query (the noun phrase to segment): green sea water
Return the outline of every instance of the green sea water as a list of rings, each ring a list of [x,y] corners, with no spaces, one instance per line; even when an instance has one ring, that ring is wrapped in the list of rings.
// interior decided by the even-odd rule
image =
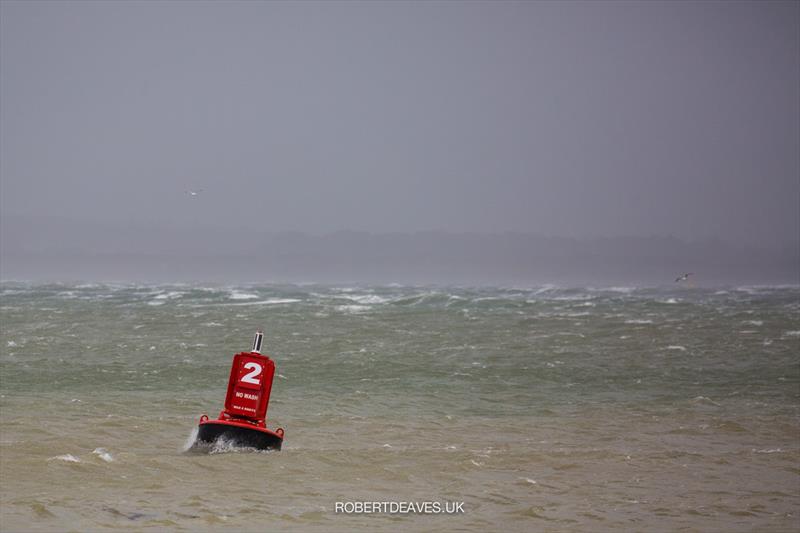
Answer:
[[[0,531],[184,530],[189,531],[511,530],[516,531],[794,531],[800,528],[800,289],[796,287],[537,287],[491,288],[390,286],[254,285],[247,286],[58,284],[40,285],[6,282],[0,289]],[[254,330],[265,329],[265,349],[277,366],[267,425],[286,429],[283,451],[262,453],[223,446],[206,455],[185,453],[201,413],[216,416],[222,407],[232,354],[249,349]],[[399,502],[463,502],[463,513],[336,513],[337,502]]]

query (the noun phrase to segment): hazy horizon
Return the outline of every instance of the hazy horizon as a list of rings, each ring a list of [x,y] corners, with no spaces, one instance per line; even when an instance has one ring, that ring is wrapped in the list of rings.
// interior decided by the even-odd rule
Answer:
[[[694,275],[689,286],[707,286],[755,283],[800,284],[800,251],[795,247],[772,249],[732,245],[718,239],[685,241],[672,236],[640,236],[574,239],[529,233],[455,233],[434,231],[382,233],[362,231],[338,231],[319,235],[297,232],[258,231],[253,229],[172,227],[167,230],[156,225],[111,223],[100,225],[54,218],[49,225],[29,223],[26,218],[0,217],[3,253],[0,257],[0,279],[38,281],[128,281],[145,282],[288,283],[308,282],[335,283],[470,285],[530,285],[563,284],[579,286],[613,284],[628,286],[675,285],[674,278],[690,270]]]
[[[608,239],[675,239],[683,244],[660,256],[665,269],[693,269],[687,262],[702,253],[693,244],[722,242],[716,263],[736,257],[746,279],[798,278],[800,247],[800,4],[796,2],[383,2],[2,2],[0,6],[0,215],[0,279],[33,270],[52,280],[69,274],[63,258],[75,256],[73,271],[95,272],[94,255],[117,255],[128,243],[146,265],[146,255],[183,247],[187,240],[206,255],[233,254],[206,275],[224,279],[246,248],[247,235],[294,233],[323,237],[350,231],[380,236],[434,233],[493,236],[515,234],[579,240],[589,250]],[[545,275],[527,264],[537,250],[499,250],[488,237],[479,243],[485,252],[499,254],[484,265],[480,249],[472,259],[475,279],[498,280],[506,273]],[[551,265],[554,275],[570,269],[580,280],[605,267],[615,276],[613,242],[606,251],[574,252],[589,264]],[[193,275],[183,263],[162,262],[150,267],[175,278]],[[96,276],[131,276],[128,266],[111,260]],[[636,245],[631,250],[631,276],[652,259]],[[409,244],[409,269],[428,263],[419,244]],[[435,278],[445,278],[460,256],[442,257]],[[379,253],[367,242],[354,245],[353,261]],[[351,272],[380,279],[381,273],[355,262]],[[299,256],[280,268],[304,267]],[[763,265],[750,257],[764,251]],[[35,254],[49,248],[48,261]]]

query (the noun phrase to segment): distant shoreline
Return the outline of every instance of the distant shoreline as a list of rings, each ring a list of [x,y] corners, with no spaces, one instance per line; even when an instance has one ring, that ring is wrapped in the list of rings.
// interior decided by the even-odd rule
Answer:
[[[539,285],[550,283],[565,285],[669,285],[681,272],[694,271],[693,283],[700,286],[740,284],[800,284],[800,248],[760,249],[750,246],[737,246],[716,239],[693,243],[669,236],[575,239],[523,233],[486,234],[431,232],[374,234],[365,232],[342,231],[319,236],[295,232],[271,232],[254,230],[165,228],[81,223],[53,218],[33,225],[25,217],[3,217],[0,227],[0,279],[116,281],[131,280],[146,282],[302,282],[337,283],[346,282],[505,286],[516,284]]]

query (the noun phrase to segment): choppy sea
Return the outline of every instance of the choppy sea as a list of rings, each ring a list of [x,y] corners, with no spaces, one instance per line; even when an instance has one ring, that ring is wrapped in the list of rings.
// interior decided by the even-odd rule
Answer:
[[[38,284],[0,283],[0,529],[4,531],[449,531],[800,531],[800,287],[518,287],[496,288],[398,286]],[[283,451],[259,453],[230,447],[213,448],[211,454],[185,454],[200,414],[217,415],[223,404],[232,354],[249,350],[254,330],[265,330],[265,349],[277,366],[268,415],[268,426],[286,429]],[[351,502],[463,503],[461,512],[339,512],[336,505]]]

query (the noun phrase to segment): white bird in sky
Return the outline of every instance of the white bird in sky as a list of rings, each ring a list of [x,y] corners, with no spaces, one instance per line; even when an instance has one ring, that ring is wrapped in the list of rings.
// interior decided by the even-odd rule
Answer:
[[[690,275],[693,275],[693,273],[689,272],[691,273],[687,273],[679,277],[674,281],[676,282],[687,281]]]
[[[185,193],[186,194],[191,197],[194,198],[198,196],[199,196],[199,194],[203,192],[203,189],[199,189],[195,191],[191,190],[186,190]]]

